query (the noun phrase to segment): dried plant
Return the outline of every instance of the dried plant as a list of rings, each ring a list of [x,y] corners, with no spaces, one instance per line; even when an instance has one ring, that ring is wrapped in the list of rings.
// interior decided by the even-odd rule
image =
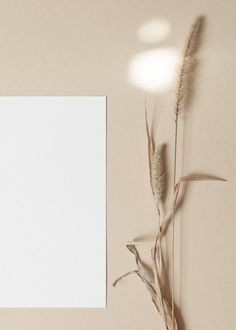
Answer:
[[[158,220],[157,231],[154,244],[151,250],[152,261],[153,279],[149,274],[147,267],[142,261],[139,254],[137,246],[137,242],[131,242],[126,245],[129,251],[135,256],[136,268],[118,278],[112,285],[116,286],[118,282],[127,276],[134,274],[138,276],[146,287],[157,310],[160,315],[167,330],[178,330],[178,326],[175,313],[174,281],[175,277],[175,246],[174,242],[175,238],[175,216],[179,203],[179,194],[183,184],[194,181],[206,181],[210,180],[225,181],[225,180],[211,175],[203,174],[192,174],[177,178],[178,140],[178,121],[180,114],[187,108],[191,94],[191,89],[193,85],[193,74],[196,67],[196,56],[199,45],[204,18],[197,16],[192,27],[184,49],[182,64],[179,70],[176,94],[176,100],[174,106],[174,137],[173,184],[173,188],[170,192],[172,195],[172,203],[167,217],[164,211],[164,204],[162,200],[164,191],[170,190],[165,185],[165,176],[166,170],[163,155],[163,145],[156,144],[152,135],[149,129],[146,105],[145,106],[145,116],[146,130],[148,142],[148,156],[150,184],[157,212]],[[171,284],[167,278],[163,278],[163,254],[161,241],[163,236],[167,231],[169,223],[172,223],[172,238],[171,243],[172,247],[171,251],[172,271]],[[171,288],[171,302],[168,302],[167,296],[164,288]]]
[[[163,194],[164,188],[164,174],[165,176],[164,170],[162,154],[162,150],[163,146],[158,144],[155,148],[153,155],[152,164],[152,181],[151,179],[152,185],[152,189],[155,200],[158,205],[160,202]]]
[[[196,18],[194,23],[191,28],[183,53],[183,57],[182,64],[179,71],[176,94],[175,113],[176,117],[185,109],[192,94],[191,88],[193,84],[193,78],[196,65],[197,58],[196,57],[199,46],[200,46],[201,36],[204,24],[204,16],[200,16]]]

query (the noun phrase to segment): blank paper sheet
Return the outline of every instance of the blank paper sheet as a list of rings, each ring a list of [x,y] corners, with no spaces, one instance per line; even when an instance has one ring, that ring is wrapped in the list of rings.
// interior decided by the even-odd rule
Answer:
[[[0,97],[0,307],[105,307],[106,303],[106,98],[102,96],[95,97],[11,96]]]

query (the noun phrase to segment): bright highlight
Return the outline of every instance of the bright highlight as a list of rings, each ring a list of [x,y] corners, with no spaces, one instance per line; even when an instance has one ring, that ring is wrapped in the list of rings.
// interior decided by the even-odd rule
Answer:
[[[155,19],[145,23],[139,28],[138,33],[138,38],[143,42],[147,43],[152,44],[163,41],[169,34],[170,32],[170,25],[168,21],[163,19]]]
[[[179,53],[175,49],[169,48],[161,48],[159,49],[149,50],[136,55],[131,62],[129,67],[128,74],[129,81],[134,85],[139,88],[151,92],[161,92],[171,86],[175,79],[177,69],[180,59]]]

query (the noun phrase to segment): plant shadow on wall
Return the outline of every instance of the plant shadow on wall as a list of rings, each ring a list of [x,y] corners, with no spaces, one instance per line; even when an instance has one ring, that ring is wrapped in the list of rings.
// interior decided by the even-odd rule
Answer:
[[[226,181],[224,179],[203,173],[193,173],[188,175],[177,177],[177,167],[183,156],[179,151],[179,121],[183,113],[189,107],[193,94],[194,75],[197,65],[197,54],[200,44],[205,18],[200,16],[195,19],[186,42],[179,70],[173,114],[174,114],[173,122],[174,132],[173,148],[174,152],[173,157],[173,168],[172,166],[173,183],[170,184],[167,176],[167,168],[165,152],[168,145],[157,144],[154,138],[152,130],[150,130],[148,120],[147,108],[145,106],[145,113],[146,129],[148,145],[148,157],[150,180],[150,185],[156,209],[157,217],[157,233],[151,250],[152,264],[151,268],[141,259],[138,247],[140,243],[136,241],[126,243],[127,249],[135,256],[136,268],[118,278],[113,284],[114,286],[125,277],[132,274],[138,276],[145,286],[150,295],[151,299],[163,322],[165,329],[170,330],[185,329],[184,322],[181,312],[175,302],[175,218],[184,202],[186,192],[187,184],[194,181]],[[171,235],[170,250],[170,256],[166,254],[163,247],[163,241],[170,229]],[[157,83],[155,88],[162,87],[161,80],[156,80]],[[166,196],[170,196],[171,203],[166,203]],[[167,79],[163,85],[167,86]],[[169,258],[172,262],[169,266]],[[162,59],[161,56],[155,60]]]

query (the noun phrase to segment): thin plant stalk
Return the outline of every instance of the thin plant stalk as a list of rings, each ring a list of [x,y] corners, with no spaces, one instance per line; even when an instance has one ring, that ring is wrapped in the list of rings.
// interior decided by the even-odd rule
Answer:
[[[166,329],[167,327],[167,323],[164,306],[163,298],[163,294],[161,289],[161,285],[158,284],[161,283],[162,275],[162,254],[161,235],[161,215],[159,202],[157,200],[156,205],[156,206],[158,217],[158,225],[157,234],[155,240],[153,251],[154,264],[155,272],[156,287],[159,287],[160,291],[161,299],[161,303],[163,311],[163,317]],[[159,247],[159,261],[158,263],[157,251],[157,247]],[[157,264],[159,264],[159,267],[160,271],[158,272]]]
[[[175,274],[175,207],[173,208],[172,221],[172,278],[171,295],[171,299],[172,319],[172,324],[173,330],[174,330],[175,308],[175,304],[174,302],[175,300],[175,296],[174,292],[175,288],[175,284],[174,280]],[[174,175],[173,180],[173,193],[175,194],[176,181],[177,179],[176,177],[177,165],[178,137],[178,112],[176,112],[175,117],[175,124],[174,143],[174,167],[173,171]]]
[[[161,288],[160,275],[158,272],[158,265],[159,265],[161,269],[162,259],[162,254],[160,240],[158,240],[158,236],[160,239],[160,237],[159,233],[161,224],[160,215],[159,199],[156,199],[155,189],[153,181],[153,174],[154,170],[153,168],[154,154],[155,144],[153,139],[149,130],[147,114],[147,105],[146,96],[145,99],[145,111],[146,131],[148,139],[148,151],[149,167],[150,183],[155,202],[156,207],[158,216],[158,228],[156,237],[153,249],[152,248],[153,255],[154,271],[156,292],[159,292],[162,312],[165,325],[167,324],[163,299],[163,294]],[[157,261],[157,246],[159,242],[159,253],[160,251],[159,264]]]
[[[194,62],[196,53],[199,45],[199,41],[204,17],[200,16],[195,19],[194,24],[193,24],[184,50],[183,59],[178,78],[178,83],[177,88],[175,108],[175,118],[174,141],[174,150],[173,179],[173,192],[175,193],[177,177],[177,166],[178,144],[178,123],[179,115],[184,109],[187,102],[189,98],[189,90],[191,86],[192,82],[192,72],[194,68]],[[172,308],[172,325],[174,330],[174,300],[175,302],[174,292],[175,258],[175,210],[173,210],[172,227],[172,296],[172,300],[171,304]]]
[[[154,247],[154,256],[157,264],[158,258],[157,259],[157,254],[159,251],[159,275],[161,280],[162,268],[162,264],[163,260],[162,253],[161,236],[161,213],[159,203],[157,203],[156,206],[158,217],[157,235],[156,235]],[[159,250],[158,252],[157,249],[159,246]]]

